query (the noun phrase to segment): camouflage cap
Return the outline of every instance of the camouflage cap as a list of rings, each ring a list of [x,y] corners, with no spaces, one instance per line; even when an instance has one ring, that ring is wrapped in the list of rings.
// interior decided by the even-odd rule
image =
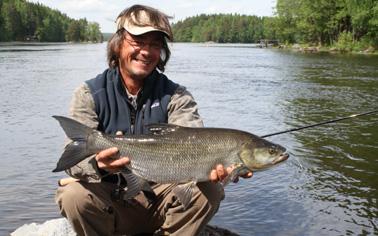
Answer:
[[[171,27],[168,20],[168,16],[161,12],[153,8],[148,7],[140,5],[135,6],[127,9],[122,12],[117,18],[116,22],[117,26],[117,30],[124,28],[128,32],[133,35],[141,35],[153,31],[157,31],[161,32],[165,34],[170,41],[173,37],[172,34]]]

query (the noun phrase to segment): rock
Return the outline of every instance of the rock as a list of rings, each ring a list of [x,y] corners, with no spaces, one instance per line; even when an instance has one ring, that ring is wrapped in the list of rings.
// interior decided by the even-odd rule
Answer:
[[[292,47],[292,49],[296,50],[300,50],[301,48],[302,47],[298,44],[293,44]]]
[[[207,225],[205,228],[198,236],[239,236],[239,235],[230,231],[226,229],[221,228],[216,226]]]
[[[10,234],[12,236],[76,236],[76,234],[73,230],[68,221],[64,218],[61,218],[57,219],[49,220],[41,224],[34,223],[28,224],[26,224],[20,227]]]
[[[10,234],[12,236],[76,236],[76,234],[70,225],[68,221],[64,218],[49,220],[41,224],[34,223],[26,224],[20,227]],[[238,236],[238,235],[226,229],[221,228],[216,226],[207,225],[205,228],[198,236]]]
[[[313,53],[318,52],[318,48],[316,47],[303,47],[305,48],[301,48],[300,51],[307,53]]]
[[[364,53],[374,53],[375,49],[372,47],[370,47],[366,49],[365,48]]]

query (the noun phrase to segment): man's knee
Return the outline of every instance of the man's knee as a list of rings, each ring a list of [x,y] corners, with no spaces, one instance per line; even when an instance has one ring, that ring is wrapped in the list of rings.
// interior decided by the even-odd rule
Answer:
[[[82,184],[78,182],[74,182],[62,187],[59,187],[56,193],[55,200],[59,207],[61,211],[62,215],[66,216],[68,215],[72,216],[72,213],[80,214],[84,212],[91,204],[91,194]]]
[[[216,213],[220,205],[220,203],[224,198],[224,192],[223,188],[220,184],[216,183],[208,182],[202,182],[197,184],[200,191],[202,194],[204,200],[203,203],[208,207],[210,212],[211,211],[214,215]]]
[[[56,202],[59,206],[62,215],[68,219],[78,235],[114,235],[114,224],[115,216],[111,201],[110,188],[102,184],[97,184],[74,182],[63,187],[59,187],[56,194]]]
[[[208,223],[218,210],[220,205],[221,200],[224,198],[224,192],[222,186],[209,182],[201,182],[196,184],[199,187],[195,189],[193,193],[192,202],[191,206],[188,209],[184,210],[182,205],[174,205],[179,204],[178,201],[174,201],[173,207],[168,210],[165,216],[165,220],[164,224],[160,228],[161,232],[170,234],[175,235],[197,235],[204,226]]]

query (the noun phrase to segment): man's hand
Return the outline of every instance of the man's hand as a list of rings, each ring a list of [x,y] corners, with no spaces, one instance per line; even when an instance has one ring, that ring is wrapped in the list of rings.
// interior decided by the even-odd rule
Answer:
[[[221,165],[217,165],[216,168],[211,171],[210,176],[210,180],[213,182],[223,181],[233,170],[235,168],[231,167],[227,167],[226,170],[223,165],[219,164]],[[253,175],[252,171],[247,173],[241,176],[243,178],[251,178]],[[238,182],[238,178],[236,178],[234,182]]]
[[[113,148],[106,149],[98,153],[95,158],[97,162],[98,168],[99,168],[111,173],[115,173],[118,172],[125,167],[125,166],[130,164],[130,159],[127,157],[120,157],[119,150],[115,147],[111,147]]]
[[[120,157],[119,150],[115,147],[111,147],[113,148],[106,149],[98,153],[95,158],[97,162],[98,168],[99,168],[106,171],[110,173],[114,173],[118,172],[124,168],[125,166],[130,164],[130,161],[128,157]],[[122,136],[123,132],[121,131],[117,131],[116,134],[118,136]]]

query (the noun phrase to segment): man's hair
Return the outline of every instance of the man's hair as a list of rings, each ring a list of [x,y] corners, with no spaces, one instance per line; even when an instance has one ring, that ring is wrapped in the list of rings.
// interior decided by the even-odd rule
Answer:
[[[168,32],[168,35],[162,32],[162,34],[168,37],[162,37],[163,45],[162,50],[160,55],[160,59],[157,68],[163,73],[166,65],[170,57],[171,53],[168,44],[167,40],[173,41],[173,36],[170,25],[168,20],[170,17],[156,9],[147,6],[141,5],[134,5],[130,7],[125,9],[121,12],[117,18],[119,20],[116,33],[112,35],[108,42],[107,49],[107,61],[110,68],[114,68],[119,66],[119,60],[120,50],[124,41],[127,32],[124,28],[120,28],[120,24],[121,26],[125,20],[131,21],[134,25],[141,26],[147,26],[135,21],[134,19],[138,19],[139,14],[142,10],[148,15],[153,27],[160,28],[162,22],[164,22],[164,32]]]

